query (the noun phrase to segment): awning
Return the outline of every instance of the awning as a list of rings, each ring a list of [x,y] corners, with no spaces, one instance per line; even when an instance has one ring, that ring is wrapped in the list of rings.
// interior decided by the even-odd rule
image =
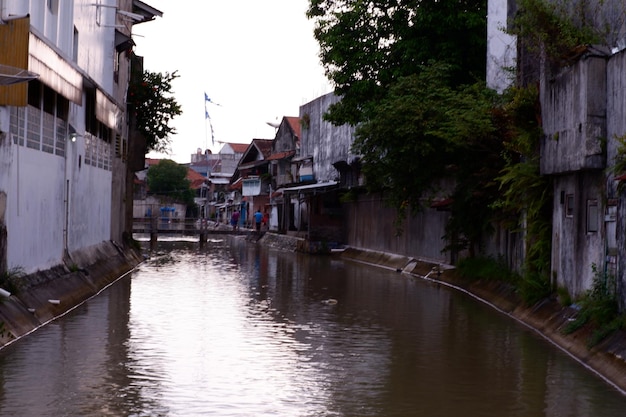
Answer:
[[[115,47],[117,52],[120,53],[131,49],[135,44],[131,37],[117,30],[115,32]]]
[[[313,192],[323,188],[327,188],[332,187],[339,183],[336,181],[325,181],[327,182],[322,182],[311,184],[280,189],[276,191],[283,191],[283,193],[298,192]]]
[[[312,160],[313,158],[313,156],[298,156],[300,157],[296,157],[292,158],[292,162],[296,162],[308,160]]]
[[[212,184],[221,185],[226,185],[230,183],[230,180],[227,178],[218,178],[210,177],[209,180]]]
[[[40,81],[69,100],[77,104],[82,105],[82,83],[83,79],[80,73],[57,51],[48,45],[41,39],[31,32],[29,44],[29,70],[40,75]]]
[[[106,94],[99,89],[96,89],[96,118],[105,125],[110,128],[117,131],[118,114],[121,118],[121,112],[115,103],[106,96]]]

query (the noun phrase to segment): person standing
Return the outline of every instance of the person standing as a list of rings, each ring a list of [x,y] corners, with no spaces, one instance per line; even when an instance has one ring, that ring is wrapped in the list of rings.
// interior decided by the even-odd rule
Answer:
[[[263,215],[262,226],[268,230],[269,230],[269,214],[266,207],[264,214]]]
[[[234,232],[235,231],[237,230],[240,214],[238,210],[235,210],[232,215],[231,218],[231,224],[233,228]]]
[[[259,232],[261,228],[261,224],[263,219],[263,215],[260,210],[258,208],[254,215],[256,230],[258,232]]]

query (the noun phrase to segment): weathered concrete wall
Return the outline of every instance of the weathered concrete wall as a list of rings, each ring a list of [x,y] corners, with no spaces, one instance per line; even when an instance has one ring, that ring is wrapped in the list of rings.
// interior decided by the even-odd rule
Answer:
[[[487,85],[496,91],[501,92],[512,84],[514,80],[514,74],[508,68],[514,68],[517,50],[516,45],[516,38],[505,33],[510,17],[515,12],[514,1],[488,0],[487,29]]]
[[[615,117],[607,107],[608,97],[614,94],[623,95],[621,91],[608,90],[607,56],[593,55],[592,49],[578,61],[553,78],[544,73],[541,84],[541,100],[544,137],[541,143],[541,174],[552,176],[553,184],[552,251],[551,256],[553,284],[566,288],[573,297],[579,296],[592,286],[594,276],[593,265],[603,274],[607,257],[605,213],[607,207],[604,169],[607,165],[605,145],[611,140],[607,136],[607,120]]]
[[[581,172],[554,178],[553,224],[552,245],[552,271],[557,285],[568,289],[570,295],[575,296],[580,295],[592,285],[594,276],[591,265],[596,265],[599,271],[603,271],[605,254],[604,202],[604,174],[600,172]],[[592,231],[588,229],[588,219],[598,225],[598,231]],[[588,201],[595,201],[597,205],[597,211],[588,207]],[[573,200],[568,200],[568,196],[572,196]],[[596,216],[595,220],[589,217]],[[572,207],[568,206],[573,203]]]
[[[82,142],[68,143],[66,158],[13,144],[8,135],[0,136],[0,156],[4,162],[0,167],[0,187],[6,194],[7,265],[9,269],[22,268],[28,273],[52,267],[62,262],[65,247],[71,251],[109,240],[111,235],[111,204],[112,182],[111,172],[82,163],[84,152]]]
[[[621,51],[610,59],[607,65],[607,89],[609,93],[607,97],[607,155],[608,177],[606,185],[607,200],[615,205],[615,217],[614,222],[607,222],[607,235],[608,261],[614,263],[615,275],[620,296],[622,310],[626,310],[626,275],[622,272],[626,270],[626,256],[622,255],[626,253],[626,239],[622,238],[626,235],[626,193],[617,191],[618,182],[614,180],[615,176],[626,173],[614,173],[610,168],[614,163],[620,145],[619,138],[626,137],[626,76],[626,51]]]
[[[131,270],[142,261],[140,255],[133,251],[121,248],[112,242],[102,242],[101,244],[82,249],[71,253],[67,264],[63,264],[25,276],[20,281],[21,290],[7,298],[0,299],[0,322],[3,330],[0,334],[0,346],[5,345],[56,318],[96,294]]]
[[[335,126],[328,122],[323,120],[323,115],[331,104],[336,103],[340,99],[333,93],[329,93],[300,107],[300,118],[304,119],[307,114],[310,121],[308,127],[302,126],[300,155],[303,157],[308,156],[313,156],[313,171],[317,181],[339,180],[339,173],[332,165],[337,162],[344,161],[350,164],[356,157],[350,150],[354,137],[354,128],[348,125],[340,126]]]
[[[415,216],[408,217],[403,225],[403,233],[398,237],[393,224],[396,214],[395,210],[386,206],[380,195],[360,195],[357,201],[346,204],[346,241],[347,245],[358,248],[390,253],[423,259],[429,259],[441,263],[454,263],[449,252],[442,253],[446,243],[443,239],[445,232],[445,225],[449,217],[448,212],[427,208],[422,212]]]
[[[547,175],[571,172],[584,169],[603,169],[605,165],[605,156],[603,150],[603,144],[606,138],[606,58],[590,56],[582,59],[576,64],[567,68],[555,78],[547,80],[545,74],[542,78],[540,95],[544,136],[541,142],[541,154],[540,169],[542,174]]]

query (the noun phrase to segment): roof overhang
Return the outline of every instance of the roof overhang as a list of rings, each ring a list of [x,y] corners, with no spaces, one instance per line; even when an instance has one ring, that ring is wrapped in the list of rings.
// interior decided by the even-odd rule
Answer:
[[[255,161],[243,164],[240,164],[238,168],[240,171],[243,170],[257,167],[269,164],[267,160],[258,160],[260,161]]]
[[[311,184],[293,187],[283,188],[276,191],[281,191],[284,193],[289,193],[304,192],[302,193],[311,192],[315,192],[321,189],[331,188],[337,185],[339,183],[336,181],[325,181],[327,182],[322,182]]]
[[[213,184],[220,185],[226,185],[230,183],[230,182],[229,178],[216,178],[212,177],[208,180]]]
[[[162,17],[163,13],[159,10],[141,1],[137,0],[133,0],[132,4],[133,8],[133,13],[138,14],[143,16],[145,18],[134,23],[142,23],[154,20],[155,17]]]

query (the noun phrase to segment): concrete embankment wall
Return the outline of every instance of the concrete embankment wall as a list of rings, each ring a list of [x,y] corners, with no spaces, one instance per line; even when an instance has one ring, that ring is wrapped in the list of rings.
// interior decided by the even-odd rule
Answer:
[[[0,297],[0,347],[4,346],[58,317],[95,295],[131,270],[141,262],[141,255],[134,250],[123,248],[112,242],[103,242],[97,245],[71,253],[64,264],[28,275],[19,280],[21,289],[7,298]]]

